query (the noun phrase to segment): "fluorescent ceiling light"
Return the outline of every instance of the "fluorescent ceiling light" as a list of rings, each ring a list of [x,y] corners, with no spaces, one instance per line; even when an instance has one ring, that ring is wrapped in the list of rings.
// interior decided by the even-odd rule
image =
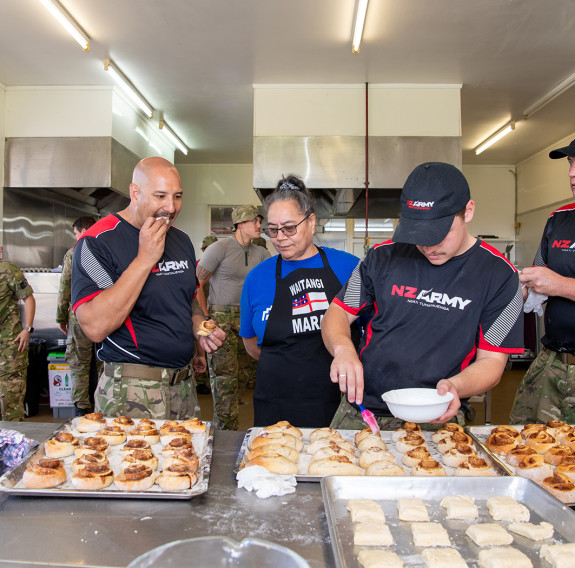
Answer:
[[[368,2],[368,0],[358,0],[355,24],[353,37],[352,44],[352,53],[357,54],[359,53],[365,20]]]
[[[188,155],[188,148],[185,144],[166,123],[163,119],[160,119],[159,124],[160,129],[175,147],[179,149],[184,155]]]
[[[506,135],[515,129],[515,122],[510,122],[501,129],[481,143],[475,150],[476,155],[478,155],[488,148],[494,144]]]
[[[557,85],[546,94],[525,110],[523,112],[524,119],[526,119],[545,106],[557,97],[575,85],[575,72],[572,75]]]
[[[53,16],[79,44],[84,51],[89,51],[90,47],[89,37],[87,35],[66,10],[62,7],[60,3],[55,0],[39,0]]]
[[[148,118],[152,118],[153,114],[153,109],[127,78],[123,74],[112,61],[108,59],[104,61],[104,69],[110,73],[113,78],[121,88],[126,95],[141,109]]]

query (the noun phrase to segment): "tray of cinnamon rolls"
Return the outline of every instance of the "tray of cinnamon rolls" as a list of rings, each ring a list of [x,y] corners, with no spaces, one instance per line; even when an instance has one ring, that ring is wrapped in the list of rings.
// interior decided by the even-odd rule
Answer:
[[[469,434],[465,433],[463,427],[453,423],[446,424],[434,431],[422,431],[419,425],[407,421],[396,431],[381,431],[375,435],[368,427],[363,430],[338,430],[327,427],[315,429],[299,428],[284,420],[266,427],[252,428],[247,431],[235,464],[234,472],[255,465],[263,466],[274,474],[295,475],[299,481],[319,481],[326,476],[490,476],[508,475],[503,466],[481,445],[477,445]]]
[[[207,491],[213,446],[213,433],[211,423],[194,418],[186,420],[166,420],[134,419],[127,417],[107,418],[98,412],[69,420],[57,429],[50,438],[27,456],[23,462],[0,478],[0,490],[19,495],[165,499],[188,499]]]
[[[575,427],[562,421],[552,420],[544,424],[477,426],[470,426],[465,429],[478,444],[484,447],[492,456],[509,474],[530,479],[566,504],[575,506]]]

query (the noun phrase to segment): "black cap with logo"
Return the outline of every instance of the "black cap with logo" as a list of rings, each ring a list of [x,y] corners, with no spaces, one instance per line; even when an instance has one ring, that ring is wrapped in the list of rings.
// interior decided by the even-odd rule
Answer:
[[[450,229],[456,214],[465,207],[470,199],[470,192],[468,183],[461,171],[454,166],[446,163],[436,162],[431,162],[418,165],[408,177],[403,188],[401,196],[401,214],[399,222],[392,238],[393,242],[401,242],[424,246],[433,246],[444,240]]]
[[[567,157],[575,157],[575,140],[572,140],[568,146],[553,150],[549,154],[550,159],[557,159]]]

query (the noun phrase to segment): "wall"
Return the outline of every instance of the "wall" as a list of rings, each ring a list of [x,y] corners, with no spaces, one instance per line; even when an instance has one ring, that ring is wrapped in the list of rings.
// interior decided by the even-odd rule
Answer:
[[[215,165],[181,165],[177,167],[181,176],[184,196],[182,209],[176,221],[176,225],[186,231],[190,237],[198,255],[202,240],[209,232],[209,205],[223,205],[232,206],[244,204],[262,205],[252,186],[253,173],[251,164]]]
[[[573,201],[573,196],[569,189],[568,166],[566,159],[553,160],[548,157],[549,151],[559,147],[566,146],[575,137],[575,133],[549,146],[528,159],[517,165],[517,196],[518,220],[520,227],[518,232],[517,255],[517,261],[520,266],[530,266],[537,250],[545,223],[550,213],[560,206]]]
[[[511,166],[477,166],[463,165],[463,172],[469,184],[472,198],[476,204],[474,219],[469,223],[468,228],[472,235],[496,235],[499,239],[484,239],[490,244],[496,247],[501,252],[505,253],[507,245],[515,245],[515,168]],[[511,252],[512,262],[514,257],[514,248]]]

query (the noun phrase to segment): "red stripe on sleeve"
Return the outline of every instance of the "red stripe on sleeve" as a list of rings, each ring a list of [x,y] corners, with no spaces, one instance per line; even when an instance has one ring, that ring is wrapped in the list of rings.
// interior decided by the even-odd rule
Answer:
[[[86,297],[81,299],[75,304],[74,303],[73,310],[74,314],[75,314],[78,307],[84,303],[88,302],[101,293],[104,290],[100,290]]]

